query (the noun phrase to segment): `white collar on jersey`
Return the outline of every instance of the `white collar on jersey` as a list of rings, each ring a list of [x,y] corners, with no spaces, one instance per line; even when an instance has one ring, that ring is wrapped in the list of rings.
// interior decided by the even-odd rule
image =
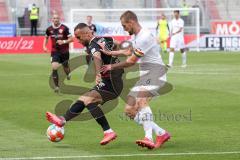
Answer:
[[[141,28],[141,30],[136,34],[134,34],[134,39],[135,39],[140,35],[143,33],[144,29],[145,28]]]
[[[62,24],[61,22],[58,26],[55,26],[52,22],[52,27],[55,29],[59,28]]]

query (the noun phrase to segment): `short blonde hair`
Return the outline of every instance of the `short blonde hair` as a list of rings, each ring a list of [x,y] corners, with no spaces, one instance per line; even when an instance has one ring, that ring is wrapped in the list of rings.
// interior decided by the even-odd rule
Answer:
[[[136,21],[134,22],[138,22],[138,20],[137,15],[133,12],[129,10],[127,11],[126,11],[121,15],[120,20],[124,19],[127,23],[128,22],[131,20]]]

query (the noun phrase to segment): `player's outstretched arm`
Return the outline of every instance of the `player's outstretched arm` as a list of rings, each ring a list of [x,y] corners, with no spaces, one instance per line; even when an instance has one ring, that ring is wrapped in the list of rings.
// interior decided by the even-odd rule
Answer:
[[[122,61],[122,62],[109,65],[106,65],[102,66],[101,71],[101,72],[106,73],[107,71],[120,69],[125,68],[131,67],[132,66],[138,61],[139,57],[138,57],[134,54],[131,55],[131,56],[126,59],[126,61]]]
[[[123,55],[126,56],[130,56],[132,54],[133,48],[130,46],[123,49],[116,50],[112,51],[108,50],[105,46],[105,43],[98,43],[101,47],[102,48],[101,51],[105,54],[112,56],[119,56]],[[116,48],[121,48],[121,45],[124,43],[119,43],[119,41],[117,45],[119,46]],[[113,42],[116,43],[118,42]]]
[[[101,49],[101,51],[105,54],[113,56],[121,56],[119,55],[130,56],[131,54],[131,50],[130,49],[124,50],[110,51],[105,49]]]

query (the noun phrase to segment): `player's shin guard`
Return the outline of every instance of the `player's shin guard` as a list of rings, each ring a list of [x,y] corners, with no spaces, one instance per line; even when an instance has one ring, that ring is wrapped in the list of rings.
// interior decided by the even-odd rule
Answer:
[[[92,103],[90,104],[89,104],[86,106],[93,117],[98,123],[102,127],[103,131],[109,130],[110,128],[109,124],[103,112],[100,107],[99,108],[97,103]]]
[[[57,70],[53,70],[52,72],[52,76],[54,83],[56,87],[59,87],[58,80],[59,82],[58,78],[59,79]]]
[[[84,110],[85,106],[83,101],[81,101],[79,100],[75,102],[65,114],[63,117],[64,117],[66,121],[68,121],[72,119],[77,116]]]

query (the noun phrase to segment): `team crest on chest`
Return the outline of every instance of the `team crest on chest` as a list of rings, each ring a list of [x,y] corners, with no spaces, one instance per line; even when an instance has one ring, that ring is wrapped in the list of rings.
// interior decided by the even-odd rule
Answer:
[[[59,29],[59,32],[60,34],[63,33],[63,29]]]

